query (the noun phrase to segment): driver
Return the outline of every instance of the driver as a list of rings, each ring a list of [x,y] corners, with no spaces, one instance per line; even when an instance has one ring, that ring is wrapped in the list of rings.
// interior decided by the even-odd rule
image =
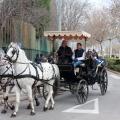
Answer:
[[[59,48],[56,55],[58,55],[58,63],[69,63],[73,60],[71,60],[72,55],[72,51],[70,47],[67,46],[66,40],[64,40],[63,39],[62,44]]]

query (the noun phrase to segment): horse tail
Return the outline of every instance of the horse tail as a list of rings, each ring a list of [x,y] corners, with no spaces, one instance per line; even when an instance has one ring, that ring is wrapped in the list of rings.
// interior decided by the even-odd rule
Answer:
[[[60,74],[58,66],[54,64],[54,68],[56,73],[56,77],[55,81],[53,85],[53,89],[54,93],[53,94],[53,98],[59,93],[60,87]]]

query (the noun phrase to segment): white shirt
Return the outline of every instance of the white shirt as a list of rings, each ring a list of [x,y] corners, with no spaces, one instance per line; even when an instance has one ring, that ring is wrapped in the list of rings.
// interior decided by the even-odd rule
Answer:
[[[80,60],[84,60],[85,58],[86,52],[84,50],[82,57],[77,57],[76,59]],[[75,58],[75,50],[72,56],[73,61]]]

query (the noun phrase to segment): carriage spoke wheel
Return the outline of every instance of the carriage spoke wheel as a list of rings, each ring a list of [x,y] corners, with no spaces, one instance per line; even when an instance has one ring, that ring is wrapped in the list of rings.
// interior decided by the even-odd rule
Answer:
[[[77,90],[76,95],[77,93],[77,99],[80,104],[82,104],[86,102],[88,97],[89,87],[88,89],[88,84],[86,80],[82,79],[83,80],[80,80],[77,86]]]
[[[108,81],[107,71],[105,69],[101,72],[100,79],[100,86],[101,94],[104,95],[105,95],[107,91]]]

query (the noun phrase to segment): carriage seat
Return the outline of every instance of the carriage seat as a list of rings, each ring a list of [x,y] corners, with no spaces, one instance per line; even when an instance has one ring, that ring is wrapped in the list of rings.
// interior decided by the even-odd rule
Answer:
[[[82,67],[85,67],[85,63],[83,63],[78,66]]]
[[[83,63],[79,65],[75,68],[75,72],[78,73],[80,68],[81,67],[85,67],[85,63]]]

